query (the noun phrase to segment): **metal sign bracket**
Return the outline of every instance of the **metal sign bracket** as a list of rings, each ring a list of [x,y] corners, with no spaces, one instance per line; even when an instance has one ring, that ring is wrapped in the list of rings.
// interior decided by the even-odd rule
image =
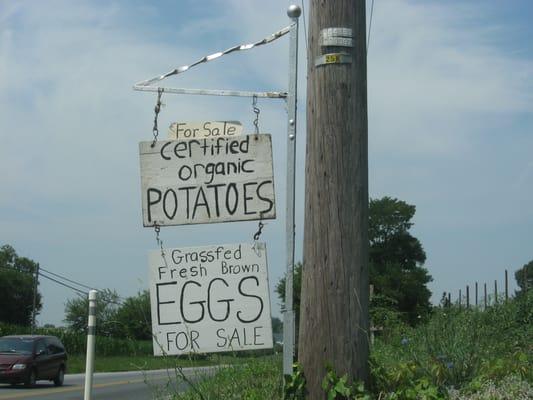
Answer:
[[[167,73],[135,84],[132,90],[150,92],[160,92],[178,94],[219,96],[250,97],[277,99],[284,99],[287,104],[288,119],[287,124],[287,177],[286,252],[287,257],[286,272],[286,298],[283,319],[283,375],[292,375],[295,344],[295,315],[293,305],[293,278],[295,241],[295,169],[296,147],[297,109],[298,28],[298,19],[301,14],[301,8],[295,4],[288,7],[287,14],[292,21],[290,25],[255,43],[234,46],[224,51],[215,53],[204,57],[191,64],[175,68]],[[194,89],[162,87],[157,83],[171,76],[183,73],[199,64],[209,62],[229,53],[251,49],[255,47],[267,44],[283,36],[290,32],[289,57],[289,87],[287,92],[281,91],[262,92],[218,89]]]

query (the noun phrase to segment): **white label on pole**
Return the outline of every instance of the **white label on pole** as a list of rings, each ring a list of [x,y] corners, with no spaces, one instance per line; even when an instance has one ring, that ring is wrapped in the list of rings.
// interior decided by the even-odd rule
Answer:
[[[160,250],[150,252],[149,259],[150,291],[154,355],[218,352],[273,348],[270,307],[266,247],[265,243],[244,243],[186,248],[165,249],[163,257]]]
[[[158,141],[152,148],[152,141],[140,143],[141,186],[142,196],[143,222],[144,226],[197,224],[234,221],[272,219],[276,217],[275,204],[271,137],[268,133],[230,138],[225,137],[168,141]]]
[[[169,139],[174,140],[207,138],[226,137],[234,137],[242,135],[243,127],[239,121],[208,121],[204,122],[175,122],[170,125],[168,135]]]

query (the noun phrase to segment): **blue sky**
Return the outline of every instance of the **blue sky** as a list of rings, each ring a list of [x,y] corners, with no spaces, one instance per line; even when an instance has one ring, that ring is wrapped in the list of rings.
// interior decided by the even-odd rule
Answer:
[[[125,297],[147,287],[147,253],[156,246],[153,230],[142,228],[138,150],[138,141],[150,139],[155,95],[131,91],[131,85],[235,44],[255,41],[289,24],[286,1],[67,1],[0,1],[0,243],[13,245],[19,254],[34,259],[47,269],[98,288],[112,287]],[[420,239],[428,256],[426,265],[434,279],[430,287],[436,301],[444,290],[455,294],[468,284],[498,281],[502,286],[504,270],[514,271],[533,258],[533,49],[532,4],[528,1],[448,1],[376,0],[368,60],[370,193],[372,197],[393,196],[418,206],[413,233]],[[286,90],[288,38],[283,38],[270,46],[223,58],[167,80],[165,84],[176,87]],[[259,101],[261,131],[273,134],[278,219],[267,224],[262,237],[268,245],[271,288],[284,273],[284,225],[286,115],[282,101]],[[248,132],[253,130],[250,99],[165,96],[160,121],[163,137],[171,121],[241,120]],[[163,228],[162,239],[168,248],[250,241],[257,223],[239,223]],[[297,191],[297,260],[302,257],[305,136],[305,38],[301,29]],[[40,286],[45,304],[39,322],[61,324],[65,301],[75,293],[44,280]],[[274,314],[279,315],[278,299],[271,297]]]

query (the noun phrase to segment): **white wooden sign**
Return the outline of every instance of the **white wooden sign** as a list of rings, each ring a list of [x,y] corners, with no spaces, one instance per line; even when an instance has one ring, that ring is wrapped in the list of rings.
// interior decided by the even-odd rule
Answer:
[[[164,258],[159,250],[149,253],[150,291],[154,355],[218,352],[273,348],[267,265],[266,247],[264,243],[257,243],[254,249],[250,243],[184,248],[164,249]]]
[[[152,148],[152,141],[140,142],[140,156],[143,226],[197,224],[248,220],[271,219],[276,217],[275,204],[271,137],[268,133],[258,135],[246,135],[235,138],[224,137],[167,141],[158,141]]]
[[[169,128],[168,137],[172,140],[208,138],[225,137],[234,137],[242,135],[243,127],[239,121],[207,121],[203,122],[176,122],[171,124]]]

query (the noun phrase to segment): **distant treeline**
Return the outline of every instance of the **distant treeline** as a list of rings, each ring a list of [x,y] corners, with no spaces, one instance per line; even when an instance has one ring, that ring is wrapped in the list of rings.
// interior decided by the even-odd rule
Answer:
[[[128,355],[153,355],[152,345],[152,341],[143,341],[128,339],[120,339],[101,336],[97,336],[95,346],[96,354],[101,356]],[[63,328],[37,328],[34,333],[38,335],[48,335],[57,336],[64,344],[69,354],[75,354],[82,355],[86,353],[86,344],[87,338],[84,334]],[[0,322],[0,336],[13,335],[30,334],[30,327],[19,326]]]

